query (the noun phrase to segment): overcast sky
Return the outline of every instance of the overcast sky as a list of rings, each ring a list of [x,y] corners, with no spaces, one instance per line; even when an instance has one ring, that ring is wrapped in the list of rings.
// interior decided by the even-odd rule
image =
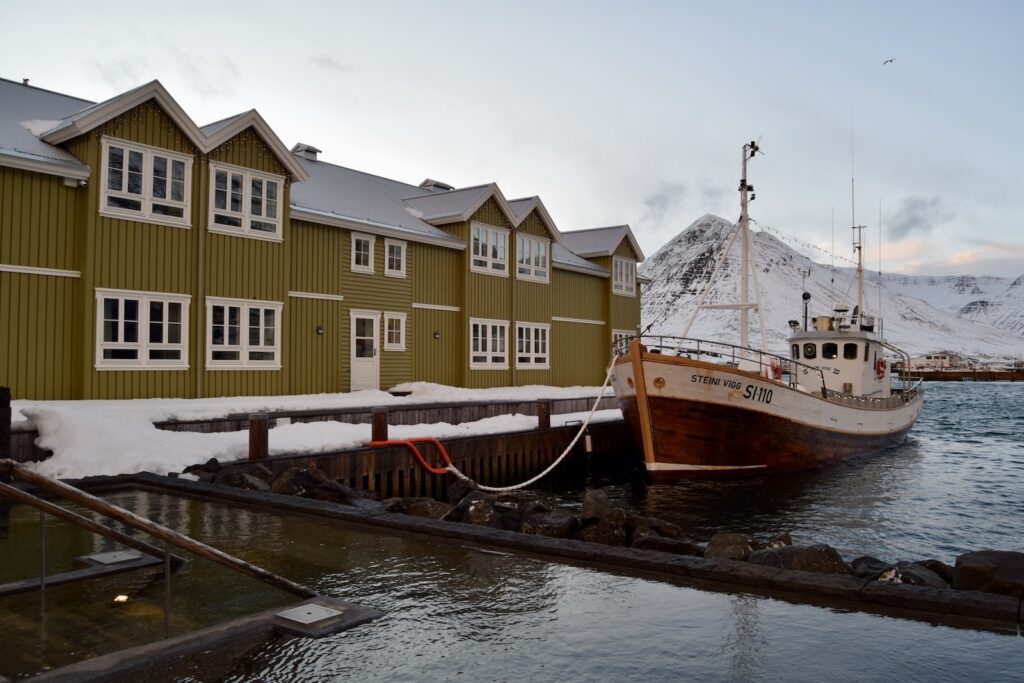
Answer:
[[[300,141],[320,147],[326,161],[416,184],[427,176],[461,187],[495,180],[508,198],[539,194],[563,231],[629,222],[648,256],[705,212],[737,218],[740,149],[744,141],[760,139],[765,156],[754,161],[749,175],[757,194],[751,214],[759,222],[803,242],[830,247],[834,217],[837,254],[849,257],[851,154],[856,180],[856,223],[867,225],[866,252],[876,268],[880,208],[884,270],[929,274],[1024,275],[1024,195],[1021,176],[1024,106],[1024,3],[1020,2],[492,2],[246,2],[244,12],[212,2],[0,2],[0,75],[97,101],[157,77],[200,126],[251,107],[259,110],[288,147]],[[829,257],[803,249],[819,261]]]

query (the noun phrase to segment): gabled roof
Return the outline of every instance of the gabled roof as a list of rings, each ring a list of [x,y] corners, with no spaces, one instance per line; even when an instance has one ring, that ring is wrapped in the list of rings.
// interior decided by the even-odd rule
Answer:
[[[405,199],[406,206],[414,215],[433,225],[439,225],[466,221],[489,199],[494,199],[506,217],[512,225],[518,225],[518,220],[495,182],[484,185],[480,185],[443,192],[437,192],[424,194],[422,191]]]
[[[21,163],[31,170],[85,179],[89,176],[88,168],[58,145],[90,131],[112,119],[150,100],[155,101],[200,151],[207,153],[246,128],[252,127],[296,180],[304,180],[305,173],[262,117],[254,109],[199,128],[168,92],[160,82],[155,80],[99,103],[74,98],[0,78],[0,161],[13,166]],[[24,165],[17,157],[26,155],[36,160],[35,167]]]
[[[552,259],[554,266],[564,269],[592,275],[597,275],[606,278],[610,276],[609,271],[573,253],[562,244],[555,242],[552,246]]]
[[[511,200],[508,203],[513,212],[516,216],[515,224],[519,224],[536,208],[543,222],[552,234],[556,242],[562,241],[562,236],[539,196],[533,196],[519,199]]]
[[[645,257],[628,225],[621,225],[601,228],[596,228],[562,233],[563,242],[575,253],[588,258],[612,255],[624,238],[628,240],[630,245],[637,255],[639,261],[643,261]]]
[[[466,248],[463,241],[423,220],[407,207],[403,200],[415,194],[431,196],[430,190],[321,161],[313,161],[294,156],[307,175],[307,181],[293,184],[291,194],[291,218],[423,242],[459,249]]]
[[[73,155],[40,139],[40,134],[54,127],[67,117],[92,105],[90,101],[53,92],[6,79],[0,78],[0,165],[83,180],[89,177],[90,169]]]
[[[278,137],[256,109],[252,109],[234,116],[208,125],[202,129],[206,138],[204,151],[208,152],[213,150],[239,133],[251,127],[268,146],[281,163],[293,176],[298,182],[306,179],[306,173],[295,157]]]

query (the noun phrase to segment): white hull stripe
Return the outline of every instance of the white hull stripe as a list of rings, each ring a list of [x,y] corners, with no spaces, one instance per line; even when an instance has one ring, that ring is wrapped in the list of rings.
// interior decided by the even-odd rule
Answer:
[[[717,471],[740,470],[766,468],[767,464],[740,466],[718,465],[700,465],[684,464],[662,463],[646,463],[646,468],[648,471],[671,470],[700,471]]]

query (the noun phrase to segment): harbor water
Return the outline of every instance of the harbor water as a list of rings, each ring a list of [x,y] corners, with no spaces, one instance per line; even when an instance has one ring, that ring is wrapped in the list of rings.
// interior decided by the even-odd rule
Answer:
[[[323,593],[384,611],[381,619],[323,640],[280,638],[184,657],[153,680],[304,681],[706,681],[1019,680],[1024,669],[1024,640],[1019,633],[978,630],[801,604],[741,592],[727,593],[460,544],[348,526],[332,521],[141,491],[108,495],[114,502]],[[929,385],[925,411],[908,444],[871,458],[793,478],[644,487],[629,480],[592,480],[634,509],[674,520],[699,541],[718,530],[740,530],[764,535],[786,529],[800,542],[830,542],[848,557],[867,552],[887,559],[933,557],[950,561],[958,552],[981,547],[1022,550],[1024,457],[1023,385]],[[35,593],[0,599],[0,675],[14,678],[162,637],[164,589],[157,569],[49,589],[43,606]],[[171,636],[262,610],[294,603],[292,597],[202,560],[192,560],[172,576]],[[8,510],[0,527],[0,581],[29,578],[38,567],[38,513],[18,505]],[[51,518],[47,522],[49,572],[70,569],[70,556],[111,549],[108,543]],[[542,494],[560,506],[578,505],[578,492]],[[111,601],[118,593],[129,597],[121,606]]]

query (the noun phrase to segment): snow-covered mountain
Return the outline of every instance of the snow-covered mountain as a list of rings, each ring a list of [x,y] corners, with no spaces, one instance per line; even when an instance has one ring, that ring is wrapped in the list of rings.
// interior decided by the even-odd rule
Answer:
[[[883,274],[879,290],[877,274],[866,276],[866,312],[883,317],[883,333],[887,340],[915,355],[940,350],[954,351],[984,361],[1024,358],[1024,276],[1014,280],[1008,278],[961,276],[936,277]],[[661,248],[640,267],[640,274],[652,280],[643,295],[643,326],[652,334],[681,335],[720,258],[733,223],[711,214],[703,216]],[[811,270],[804,286],[811,295],[810,315],[830,315],[834,304],[841,301],[853,306],[856,302],[855,271],[851,268],[835,268],[815,263],[766,232],[752,232],[757,269],[756,278],[761,291],[768,348],[784,354],[789,330],[788,321],[802,319],[802,271]],[[734,310],[703,310],[687,334],[691,337],[739,341],[739,314]],[[739,276],[739,243],[732,248],[704,304],[736,302]],[[751,315],[750,344],[760,344],[758,319]]]

